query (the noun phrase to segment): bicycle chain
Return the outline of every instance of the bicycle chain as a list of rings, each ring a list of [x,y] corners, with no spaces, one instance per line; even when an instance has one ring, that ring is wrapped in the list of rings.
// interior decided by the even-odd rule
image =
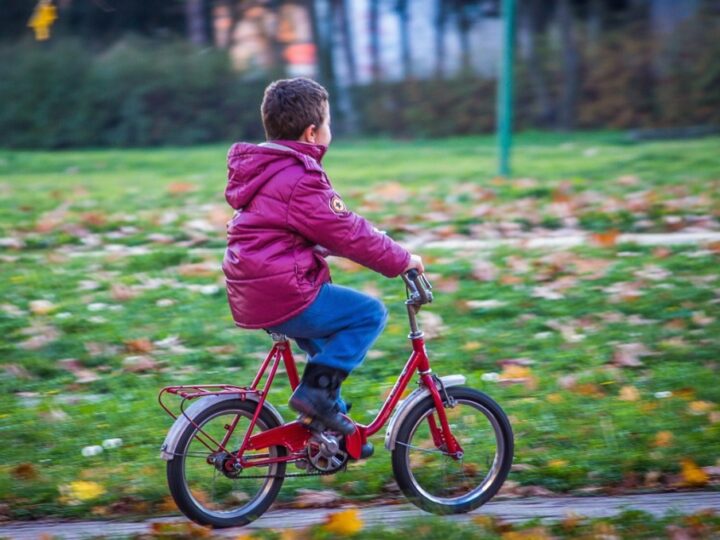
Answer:
[[[302,477],[317,476],[323,476],[335,474],[342,471],[344,471],[348,468],[345,466],[341,468],[334,471],[319,471],[311,473],[293,473],[282,475],[240,475],[235,479],[256,479],[279,478]]]

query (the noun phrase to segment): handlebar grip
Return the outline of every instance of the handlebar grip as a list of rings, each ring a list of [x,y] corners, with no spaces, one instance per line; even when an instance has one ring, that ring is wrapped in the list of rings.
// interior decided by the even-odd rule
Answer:
[[[420,274],[418,270],[414,268],[412,268],[406,272],[406,274],[409,280],[415,282]]]
[[[413,268],[403,274],[403,278],[411,293],[411,297],[413,297],[417,300],[419,300],[418,304],[421,305],[432,302],[432,293],[430,292],[431,286],[422,273],[420,273],[417,269]]]

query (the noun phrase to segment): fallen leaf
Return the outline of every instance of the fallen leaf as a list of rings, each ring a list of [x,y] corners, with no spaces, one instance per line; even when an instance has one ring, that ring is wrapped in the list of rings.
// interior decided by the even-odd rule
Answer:
[[[473,265],[471,274],[474,279],[484,282],[490,282],[496,280],[498,272],[496,267],[492,262],[484,260],[478,260]]]
[[[531,296],[536,298],[540,298],[548,300],[557,300],[565,298],[565,296],[550,286],[535,286],[532,291]]]
[[[129,352],[140,353],[147,353],[151,352],[154,348],[153,343],[149,339],[145,338],[141,338],[137,339],[131,340],[125,342],[126,348]]]
[[[212,528],[204,527],[194,523],[183,521],[181,522],[154,522],[150,524],[151,532],[152,536],[156,538],[213,538]],[[247,535],[248,540],[254,537]]]
[[[697,538],[691,529],[685,528],[678,525],[671,524],[666,527],[666,531],[670,540],[694,540]]]
[[[708,475],[700,468],[697,465],[694,461],[688,458],[686,458],[681,460],[681,474],[685,485],[695,487],[701,487],[707,484],[709,480]]]
[[[328,516],[322,528],[330,533],[344,536],[348,535],[352,535],[363,529],[363,523],[357,509],[350,509],[332,514]]]
[[[491,299],[492,300],[469,300],[465,302],[465,305],[471,309],[492,309],[507,306],[508,302]]]
[[[447,278],[441,277],[432,281],[434,289],[438,291],[443,293],[450,294],[458,291],[460,287],[460,281],[458,278],[450,277]]]
[[[12,378],[28,380],[34,378],[31,374],[24,366],[17,364],[12,363],[10,364],[4,364],[0,365],[0,368],[2,368],[7,376]]]
[[[385,182],[378,186],[373,188],[365,197],[368,200],[379,200],[387,202],[402,203],[408,200],[410,196],[410,192],[398,182]]]
[[[715,320],[715,318],[706,315],[704,311],[693,312],[691,319],[696,325],[701,326],[706,326],[712,324]]]
[[[534,527],[517,531],[507,531],[501,533],[501,540],[551,540],[555,537],[543,526],[536,526]]]
[[[80,480],[71,482],[69,484],[60,486],[60,490],[61,494],[69,504],[78,504],[78,503],[94,499],[106,493],[105,488],[97,482]]]
[[[639,359],[639,357],[653,354],[643,343],[629,343],[618,345],[615,349],[612,359],[612,363],[620,367],[639,367],[645,364]]]
[[[447,329],[440,315],[434,312],[428,311],[422,311],[418,314],[419,324],[425,336],[424,336],[426,340],[431,340],[441,336]]]
[[[54,341],[60,337],[60,331],[54,326],[41,323],[34,323],[21,331],[22,334],[32,336],[29,338],[19,343],[18,342],[18,347],[29,350],[37,350]]]
[[[123,284],[118,283],[114,283],[111,287],[110,294],[112,299],[116,301],[126,301],[134,298],[138,296],[139,292],[128,286]]]
[[[532,365],[536,362],[529,358],[520,357],[522,358],[503,359],[496,362],[503,367],[516,366],[527,367]]]
[[[197,189],[196,185],[190,183],[184,182],[174,182],[169,184],[167,189],[170,194],[175,195],[182,194],[194,191]]]
[[[176,269],[179,274],[186,277],[212,277],[219,274],[220,270],[220,267],[218,263],[214,261],[207,261],[199,263],[192,263],[180,265]]]
[[[13,467],[11,472],[14,477],[21,480],[32,480],[38,478],[38,473],[37,469],[33,463],[21,463]]]
[[[617,229],[613,229],[607,231],[595,233],[591,235],[592,242],[601,247],[610,247],[615,246],[620,233]]]
[[[122,362],[122,366],[125,371],[135,373],[156,370],[158,366],[157,362],[152,357],[140,355],[141,356],[127,356]]]
[[[57,306],[48,300],[41,299],[37,300],[30,301],[29,306],[31,312],[36,315],[46,315],[57,309]]]
[[[636,387],[630,385],[626,385],[621,388],[619,395],[619,399],[623,401],[636,401],[640,398],[640,394]]]
[[[715,403],[707,401],[697,400],[699,401],[693,401],[689,404],[688,408],[690,413],[694,415],[701,415],[706,414],[716,407]]]
[[[671,446],[673,440],[673,436],[672,432],[666,431],[661,431],[656,434],[654,441],[654,447],[667,447]]]
[[[301,488],[297,490],[298,496],[296,496],[292,503],[292,506],[299,508],[322,507],[338,505],[341,501],[341,496],[336,492],[332,490],[314,490]]]

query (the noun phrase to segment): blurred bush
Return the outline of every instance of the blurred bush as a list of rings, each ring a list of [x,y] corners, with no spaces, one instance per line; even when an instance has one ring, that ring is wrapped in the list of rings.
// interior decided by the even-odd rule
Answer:
[[[198,49],[181,42],[166,44],[136,38],[122,40],[101,54],[94,54],[75,41],[60,41],[43,47],[31,42],[0,47],[0,145],[8,147],[58,148],[76,146],[142,146],[164,144],[187,144],[244,137],[260,138],[259,106],[266,81],[244,81],[231,68],[225,52],[211,49]]]
[[[584,35],[579,45],[580,61],[580,89],[578,97],[576,125],[581,128],[658,128],[701,125],[720,126],[720,17],[691,18],[671,35],[657,36],[644,24],[605,33],[593,41]],[[464,76],[448,80],[412,80],[374,85],[354,90],[355,105],[361,110],[364,131],[400,136],[441,136],[491,131],[495,124],[495,80]],[[560,53],[551,43],[539,43],[538,65],[530,66],[519,58],[516,64],[514,123],[520,128],[555,127],[558,121],[563,79]],[[544,106],[538,96],[538,72],[544,83]]]
[[[123,39],[101,53],[91,52],[78,41],[57,40],[48,44],[27,42],[0,47],[0,146],[50,148],[89,146],[147,146],[165,144],[183,145],[222,140],[261,139],[263,135],[259,112],[263,90],[272,73],[263,80],[252,80],[232,70],[226,51],[196,48],[182,41],[166,43],[136,37]],[[646,23],[590,37],[583,34],[578,43],[580,62],[574,124],[581,128],[647,128],[720,124],[720,16],[700,16],[679,25],[671,35],[657,36]],[[495,124],[495,81],[468,74],[453,78],[383,82],[352,89],[350,97],[359,114],[361,134],[434,137],[492,131]],[[551,34],[537,43],[538,54],[532,65],[518,57],[515,90],[515,120],[517,128],[551,128],[558,127],[564,78],[558,46]]]

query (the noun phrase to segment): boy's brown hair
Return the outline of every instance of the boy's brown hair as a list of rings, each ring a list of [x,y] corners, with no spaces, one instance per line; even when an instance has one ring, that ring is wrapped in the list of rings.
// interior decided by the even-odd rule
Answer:
[[[272,140],[297,140],[308,126],[313,124],[318,127],[324,122],[325,104],[330,100],[327,90],[316,82],[306,78],[300,77],[291,79],[283,79],[272,82],[265,90],[261,108],[262,119],[267,139]]]

